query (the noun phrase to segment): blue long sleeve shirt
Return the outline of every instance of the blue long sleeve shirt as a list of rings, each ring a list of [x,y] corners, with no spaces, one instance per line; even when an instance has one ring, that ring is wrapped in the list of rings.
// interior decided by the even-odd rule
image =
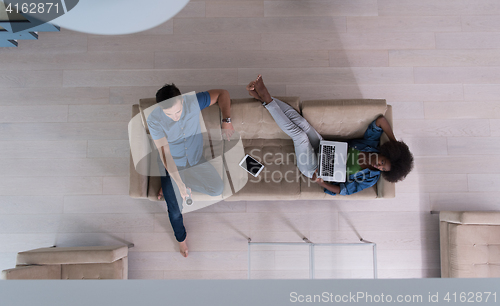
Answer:
[[[340,195],[349,195],[370,187],[376,184],[380,177],[382,171],[376,170],[371,170],[367,168],[350,175],[349,176],[345,183],[334,183],[340,187]],[[379,153],[378,146],[379,146],[380,138],[383,132],[382,128],[377,126],[374,120],[367,128],[362,139],[356,139],[348,141],[348,145],[362,152],[372,152]],[[324,192],[331,195],[336,195],[336,193],[330,191],[325,188]]]

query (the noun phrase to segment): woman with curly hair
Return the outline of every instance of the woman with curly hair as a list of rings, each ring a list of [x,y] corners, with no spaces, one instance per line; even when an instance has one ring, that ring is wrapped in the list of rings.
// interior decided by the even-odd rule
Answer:
[[[382,174],[390,182],[397,182],[403,180],[413,167],[413,156],[404,142],[397,141],[386,118],[382,115],[373,121],[366,130],[362,139],[357,139],[348,141],[347,168],[347,178],[345,183],[334,183],[324,182],[321,178],[317,178],[318,161],[317,154],[322,137],[297,111],[287,104],[271,96],[265,86],[261,75],[254,81],[250,82],[247,88],[249,94],[263,103],[281,129],[293,140],[298,167],[302,174],[314,181],[324,188],[325,193],[332,195],[349,195],[370,187],[376,184]],[[379,147],[380,137],[384,131],[390,140]]]

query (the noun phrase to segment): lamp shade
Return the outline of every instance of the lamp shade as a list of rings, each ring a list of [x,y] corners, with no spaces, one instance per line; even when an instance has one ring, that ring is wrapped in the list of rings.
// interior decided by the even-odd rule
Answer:
[[[92,34],[110,35],[129,34],[144,31],[157,26],[165,22],[177,14],[190,0],[143,0],[139,1],[125,0],[80,0],[76,6],[61,16],[51,21],[51,23],[67,29]]]

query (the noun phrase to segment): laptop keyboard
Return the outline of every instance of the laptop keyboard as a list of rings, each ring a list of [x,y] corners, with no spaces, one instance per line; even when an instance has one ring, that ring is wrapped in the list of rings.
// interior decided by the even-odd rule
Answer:
[[[322,146],[321,147],[321,171],[320,176],[328,176],[333,177],[334,173],[334,167],[335,147],[333,146],[328,145],[324,145]]]

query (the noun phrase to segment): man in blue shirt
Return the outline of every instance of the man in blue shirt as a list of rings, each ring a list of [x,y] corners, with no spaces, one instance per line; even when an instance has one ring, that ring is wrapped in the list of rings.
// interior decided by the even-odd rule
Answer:
[[[225,138],[229,139],[234,131],[230,118],[230,99],[229,94],[226,90],[216,89],[194,94],[181,95],[179,89],[173,84],[167,84],[157,92],[156,97],[158,107],[151,112],[147,119],[150,134],[158,148],[161,161],[165,169],[161,178],[162,188],[158,194],[159,200],[163,192],[167,207],[170,221],[176,238],[180,245],[180,252],[185,257],[189,256],[186,241],[187,234],[184,225],[180,208],[190,189],[213,196],[221,195],[223,188],[223,182],[215,168],[203,158],[203,138],[201,132],[200,120],[201,110],[218,102],[223,117],[221,127]]]

